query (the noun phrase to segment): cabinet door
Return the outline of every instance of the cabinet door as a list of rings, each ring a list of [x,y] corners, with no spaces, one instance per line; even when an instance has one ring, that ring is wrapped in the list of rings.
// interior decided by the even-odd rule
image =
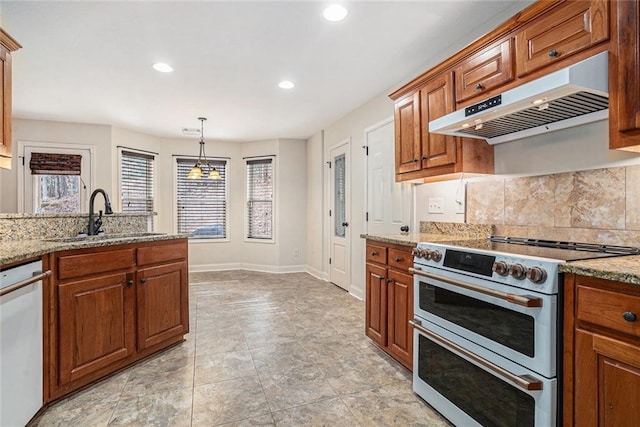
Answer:
[[[454,136],[427,133],[429,121],[436,119],[449,113],[454,110],[453,91],[453,78],[451,73],[446,73],[431,80],[420,90],[421,108],[421,120],[423,128],[421,144],[422,160],[421,167],[425,169],[452,164],[456,163],[456,140]]]
[[[575,394],[574,398],[575,406],[575,425],[584,426],[608,426],[613,427],[636,426],[640,417],[640,405],[636,404],[640,401],[640,346],[601,335],[577,329],[575,337],[576,341],[576,346],[574,358],[575,370]]]
[[[387,346],[387,286],[386,281],[387,277],[387,269],[382,267],[371,264],[366,264],[366,335],[381,346]]]
[[[517,72],[518,76],[522,76],[587,48],[609,38],[608,2],[597,0],[591,1],[570,1],[563,3],[532,23],[516,34],[516,52]]]
[[[167,339],[184,334],[189,331],[188,314],[188,273],[187,262],[179,262],[170,264],[139,270],[137,276],[136,295],[137,299],[138,339],[138,351],[159,343]]]
[[[616,149],[620,148],[635,151],[640,151],[640,16],[640,4],[636,1],[619,1],[615,3],[617,10],[617,27],[611,49],[617,60],[610,61],[609,87],[610,95],[610,148]]]
[[[420,123],[420,93],[417,92],[412,95],[406,97],[395,104],[395,169],[398,174],[419,170],[420,168],[420,136],[421,132]]]
[[[413,278],[410,274],[402,273],[393,270],[389,270],[388,295],[388,351],[410,369],[412,369],[413,347],[413,331],[409,326],[408,321],[413,318]]]
[[[120,273],[87,280],[83,280],[58,286],[59,314],[59,385],[65,384],[95,372],[113,363],[135,354],[134,301],[132,293],[133,273]]]
[[[482,94],[486,91],[513,80],[514,76],[514,65],[512,59],[512,39],[510,38],[502,42],[493,46],[484,49],[461,63],[455,70],[455,74],[456,102],[458,103],[465,100]]]

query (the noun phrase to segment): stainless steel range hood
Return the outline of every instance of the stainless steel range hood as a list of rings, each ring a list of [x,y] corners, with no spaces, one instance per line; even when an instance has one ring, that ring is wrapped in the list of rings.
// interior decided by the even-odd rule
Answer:
[[[435,133],[482,139],[486,139],[489,144],[497,144],[608,118],[608,53],[604,52],[580,62],[509,90],[501,94],[449,114],[429,122],[428,129],[429,133]]]

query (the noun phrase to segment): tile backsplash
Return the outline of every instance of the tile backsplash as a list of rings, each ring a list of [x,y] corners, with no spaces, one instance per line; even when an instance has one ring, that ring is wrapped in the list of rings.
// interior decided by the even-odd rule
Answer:
[[[509,178],[497,177],[484,181],[468,182],[466,199],[467,224],[496,224],[496,234],[551,239],[640,246],[640,165],[624,167],[618,167],[536,176]]]

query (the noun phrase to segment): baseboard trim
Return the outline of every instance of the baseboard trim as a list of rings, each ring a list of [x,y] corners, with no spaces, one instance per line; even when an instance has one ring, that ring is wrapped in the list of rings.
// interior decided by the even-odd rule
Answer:
[[[189,271],[192,272],[197,273],[213,271],[236,270],[245,270],[261,272],[284,274],[282,273],[291,273],[306,272],[306,265],[275,266],[244,263],[227,263],[225,264],[209,264],[189,265]]]
[[[327,282],[328,280],[328,275],[325,273],[307,265],[306,268],[306,272],[312,276],[320,280]]]

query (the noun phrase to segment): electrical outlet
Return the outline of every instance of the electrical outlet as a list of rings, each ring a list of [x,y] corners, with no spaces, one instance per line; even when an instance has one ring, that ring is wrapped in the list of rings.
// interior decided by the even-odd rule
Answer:
[[[433,214],[442,214],[444,213],[443,204],[443,198],[429,198],[428,205],[428,213]]]

